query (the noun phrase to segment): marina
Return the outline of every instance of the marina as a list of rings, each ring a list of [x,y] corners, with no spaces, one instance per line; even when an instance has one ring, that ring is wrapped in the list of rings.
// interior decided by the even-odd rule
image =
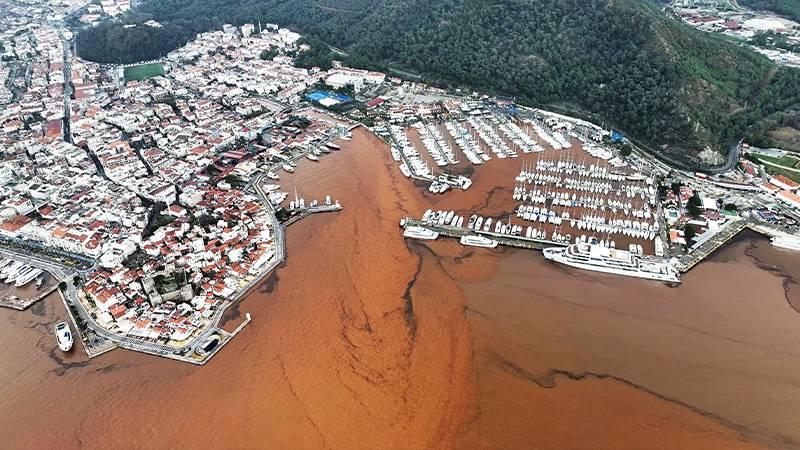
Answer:
[[[756,220],[720,215],[715,204],[701,200],[695,190],[683,185],[674,196],[675,184],[658,165],[651,166],[627,160],[612,149],[601,129],[560,116],[535,113],[519,116],[471,108],[466,118],[458,108],[449,107],[451,114],[438,121],[410,118],[410,126],[391,125],[391,155],[406,175],[429,182],[428,191],[437,194],[447,193],[461,181],[453,176],[445,183],[445,175],[434,176],[427,161],[416,149],[415,141],[417,133],[435,164],[458,173],[470,165],[476,167],[472,177],[488,165],[516,165],[521,168],[514,178],[510,198],[491,206],[507,210],[505,214],[461,214],[454,210],[428,211],[419,218],[406,217],[401,221],[405,238],[434,240],[441,236],[456,238],[464,245],[491,248],[498,246],[534,249],[555,248],[544,255],[549,259],[581,268],[676,283],[680,282],[680,274],[686,273],[747,227],[776,238],[775,245],[790,249],[797,248],[800,241],[791,232],[781,231]],[[625,260],[632,270],[610,270],[616,263],[613,255]],[[598,258],[600,264],[585,264],[576,262],[583,254]],[[696,236],[684,240],[683,229],[690,229]],[[694,201],[703,208],[686,206]],[[675,210],[682,222],[676,224]]]

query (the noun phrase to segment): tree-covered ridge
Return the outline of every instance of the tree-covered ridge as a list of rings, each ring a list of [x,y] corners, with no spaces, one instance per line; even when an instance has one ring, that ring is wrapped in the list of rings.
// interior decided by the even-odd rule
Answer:
[[[800,22],[800,1],[796,0],[740,0],[741,5],[755,10],[766,11],[770,11],[775,13],[792,19],[796,21]]]
[[[699,153],[708,146],[721,153],[744,133],[748,126],[785,104],[790,106],[800,101],[800,82],[795,71],[774,71],[772,63],[748,50],[713,35],[701,33],[664,16],[655,4],[645,0],[296,0],[147,0],[126,21],[136,23],[152,18],[164,24],[164,28],[145,38],[116,25],[105,25],[79,34],[80,55],[95,60],[111,62],[158,57],[200,32],[229,23],[275,22],[307,34],[316,51],[303,59],[308,63],[324,61],[328,44],[345,52],[347,64],[418,75],[437,84],[470,88],[515,97],[522,103],[567,109],[578,112],[621,129],[674,160],[700,166]]]

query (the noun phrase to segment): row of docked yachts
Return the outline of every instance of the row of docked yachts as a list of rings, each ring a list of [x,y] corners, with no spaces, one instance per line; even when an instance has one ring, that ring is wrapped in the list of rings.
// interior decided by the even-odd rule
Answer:
[[[312,161],[317,162],[319,161],[319,158],[325,154],[330,154],[332,150],[339,150],[340,148],[339,146],[334,144],[332,145],[328,144],[308,149],[306,154],[306,158]]]
[[[592,156],[596,158],[608,161],[612,159],[614,155],[612,151],[604,147],[589,143],[583,145],[583,149]]]
[[[457,164],[459,162],[456,158],[454,150],[446,140],[440,131],[433,125],[421,122],[418,122],[411,126],[417,129],[424,145],[436,164],[441,167],[453,164]]]
[[[480,118],[470,117],[468,120],[469,125],[477,132],[479,136],[496,156],[496,157],[501,159],[518,157],[518,154],[500,137],[492,126]]]
[[[614,234],[619,234],[634,238],[645,240],[654,240],[657,236],[660,227],[657,221],[652,223],[638,221],[625,219],[612,219],[606,223],[606,218],[602,216],[584,216],[579,220],[572,220],[571,224],[579,230],[595,231],[596,232],[609,235]]]
[[[537,119],[524,119],[524,122],[532,127],[534,131],[539,137],[541,139],[556,150],[559,150],[572,147],[572,145],[569,140],[568,136],[560,132],[555,131],[551,131],[549,126]]]
[[[587,195],[577,195],[579,193],[563,191],[535,189],[528,190],[524,185],[516,184],[512,194],[512,198],[517,201],[529,202],[532,204],[545,204],[549,202],[557,206],[571,207],[576,208],[600,209],[603,211],[610,208],[615,214],[617,210],[623,210],[625,215],[633,215],[636,217],[648,217],[651,215],[650,208],[647,204],[643,204],[642,209],[635,208],[633,201],[620,200],[603,197],[602,193]]]
[[[411,143],[403,127],[394,125],[389,130],[394,143],[391,148],[392,157],[396,162],[400,162],[400,171],[407,177],[418,177],[428,179],[433,179],[434,177],[427,163],[421,157],[415,146]]]
[[[490,160],[490,156],[484,152],[480,145],[461,123],[456,121],[445,122],[445,127],[469,162],[475,165],[480,165]]]
[[[514,122],[509,121],[499,123],[499,128],[514,145],[524,153],[534,153],[543,152],[544,148],[540,145],[529,135],[525,132]]]
[[[533,175],[540,172],[545,172],[572,175],[576,175],[585,178],[599,179],[619,182],[628,181],[646,181],[646,184],[652,185],[654,181],[652,178],[639,174],[628,174],[611,171],[608,167],[598,164],[589,164],[588,166],[582,162],[562,159],[556,160],[538,159],[535,164],[525,164],[524,162],[520,173],[520,177],[533,179]]]
[[[655,197],[654,178],[638,174],[628,175],[610,172],[607,167],[593,165],[587,166],[571,162],[538,160],[534,166],[523,163],[523,167],[516,179],[517,182],[538,185],[552,184],[559,188],[566,188],[579,191],[608,194],[614,191],[618,197],[624,194],[628,197]]]
[[[609,220],[604,216],[583,213],[579,216],[571,216],[568,211],[558,212],[552,209],[530,205],[520,205],[516,210],[516,216],[521,219],[533,222],[553,224],[559,226],[567,222],[574,229],[592,231],[607,234],[619,234],[640,239],[653,240],[658,233],[660,227],[657,221],[652,222],[626,219],[619,219],[613,218]]]
[[[41,286],[43,279],[41,276],[43,272],[42,270],[18,261],[3,259],[0,263],[0,281],[1,281],[7,284],[13,284],[17,287],[23,286],[29,283],[35,279],[37,279],[37,287]]]
[[[464,223],[464,217],[459,216],[453,211],[433,211],[429,209],[422,215],[422,222],[425,223],[435,225],[448,225],[454,227],[462,227]]]

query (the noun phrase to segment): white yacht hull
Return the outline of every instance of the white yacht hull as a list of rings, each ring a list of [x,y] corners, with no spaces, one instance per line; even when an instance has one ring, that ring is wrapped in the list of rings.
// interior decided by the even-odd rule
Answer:
[[[439,233],[426,228],[413,226],[405,229],[404,233],[404,237],[422,240],[435,240],[439,237]]]
[[[495,248],[498,246],[498,242],[494,240],[477,236],[473,236],[465,235],[460,238],[460,242],[462,245],[475,247],[486,248]]]
[[[667,274],[643,271],[641,270],[626,270],[599,264],[590,264],[576,261],[566,257],[566,249],[562,248],[548,248],[543,250],[545,258],[571,267],[587,270],[617,275],[641,278],[650,280],[676,283],[680,283],[680,278],[675,274]]]
[[[780,238],[776,237],[771,239],[771,243],[773,246],[784,249],[794,251],[800,251],[800,240],[793,238]]]

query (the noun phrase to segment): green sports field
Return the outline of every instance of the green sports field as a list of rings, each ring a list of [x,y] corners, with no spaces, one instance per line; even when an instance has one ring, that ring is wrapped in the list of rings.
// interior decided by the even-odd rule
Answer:
[[[153,63],[149,64],[146,64],[128,67],[124,68],[124,74],[126,81],[138,81],[148,79],[157,76],[163,75],[163,68],[161,63]]]

